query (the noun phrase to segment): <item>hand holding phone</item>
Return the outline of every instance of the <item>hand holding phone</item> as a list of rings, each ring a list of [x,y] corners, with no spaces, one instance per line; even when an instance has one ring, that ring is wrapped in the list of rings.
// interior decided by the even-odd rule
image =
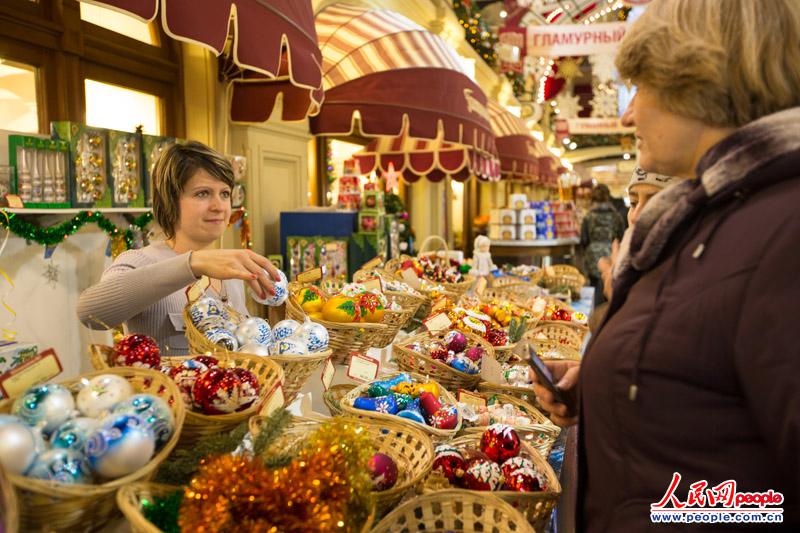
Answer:
[[[551,419],[559,425],[566,426],[576,423],[577,405],[577,377],[580,363],[576,361],[559,361],[549,364],[558,366],[559,373],[558,380],[567,377],[566,381],[571,381],[570,386],[563,388],[556,385],[557,379],[553,375],[547,365],[539,358],[534,349],[529,348],[528,361],[536,377],[534,388],[545,389],[552,398],[552,403],[544,398],[547,394],[541,390],[536,392],[541,405],[551,412]]]

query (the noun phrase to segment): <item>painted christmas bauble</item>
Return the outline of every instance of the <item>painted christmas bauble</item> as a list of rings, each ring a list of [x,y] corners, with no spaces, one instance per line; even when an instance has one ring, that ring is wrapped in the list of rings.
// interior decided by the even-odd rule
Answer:
[[[294,296],[295,300],[306,313],[320,312],[325,302],[325,300],[319,288],[313,286],[301,288]]]
[[[425,353],[425,349],[422,343],[417,341],[412,343],[405,346],[405,348],[412,351],[416,353]]]
[[[463,487],[470,490],[487,491],[492,491],[500,488],[502,480],[502,474],[499,466],[494,462],[480,458],[474,458],[468,462],[462,479]]]
[[[61,424],[53,433],[50,438],[50,443],[53,448],[66,448],[78,451],[83,453],[84,447],[89,437],[95,430],[98,424],[98,420],[94,418],[82,417],[76,417]]]
[[[465,356],[471,360],[475,362],[481,361],[483,357],[484,357],[486,353],[483,347],[478,346],[468,348],[465,352]]]
[[[272,331],[274,341],[276,342],[289,337],[295,334],[300,329],[301,325],[300,323],[292,319],[287,319],[279,322],[275,325]]]
[[[239,347],[238,352],[252,355],[265,356],[270,355],[270,346],[259,344],[253,343],[249,343]]]
[[[382,491],[392,488],[396,484],[398,477],[398,470],[396,462],[388,455],[381,453],[377,453],[373,455],[368,464],[368,468],[372,482],[373,490]]]
[[[523,468],[536,469],[532,461],[528,459],[518,455],[507,460],[501,464],[501,470],[505,478],[508,478],[511,473],[515,470]]]
[[[456,447],[446,444],[435,447],[434,454],[434,460],[432,466],[432,470],[441,472],[452,484],[458,484],[466,469],[467,463],[461,452]]]
[[[290,354],[295,355],[304,355],[308,354],[308,348],[303,339],[298,336],[293,336],[279,341],[273,346],[272,351],[273,355],[286,355]]]
[[[498,463],[502,463],[509,459],[518,455],[520,447],[520,440],[516,431],[510,426],[502,424],[493,424],[486,429],[481,437],[480,448],[490,459]]]
[[[361,317],[363,321],[371,323],[378,323],[382,322],[385,312],[385,307],[380,298],[375,294],[371,292],[368,292],[361,295],[357,298],[358,304],[361,310]]]
[[[189,360],[184,361],[180,364],[184,365],[188,363],[190,366],[194,364],[204,365],[204,370],[218,366],[219,366],[219,360],[215,357],[208,355],[198,355]],[[188,362],[191,361],[191,363]]]
[[[255,375],[250,371],[246,369],[237,367],[230,370],[238,377],[240,383],[239,390],[239,400],[240,406],[238,410],[244,410],[251,406],[259,397],[261,387]]]
[[[87,417],[96,418],[104,412],[109,410],[117,403],[129,397],[134,394],[133,388],[128,380],[120,376],[112,374],[105,374],[93,377],[86,386],[78,393],[76,401],[78,409]]]
[[[250,290],[251,297],[260,304],[271,306],[278,306],[284,303],[288,296],[288,280],[286,276],[282,271],[278,270],[279,277],[279,281],[273,281],[274,285],[274,294],[267,293],[265,298],[262,298],[251,289]],[[271,275],[267,272],[267,277],[272,279]]]
[[[459,371],[469,374],[476,374],[480,372],[480,368],[478,367],[476,363],[469,359],[465,356],[461,356],[457,355],[450,361],[449,365],[453,368]]]
[[[261,318],[257,317],[250,317],[241,322],[235,331],[235,336],[240,346],[252,343],[264,345],[270,345],[272,342],[272,333],[268,322]]]
[[[502,489],[507,490],[521,492],[531,492],[543,490],[543,484],[541,478],[535,470],[530,468],[521,468],[515,470],[505,477],[505,480]]]
[[[209,367],[194,360],[187,360],[177,366],[172,368],[169,374],[178,387],[181,392],[182,397],[186,406],[189,407],[194,406],[192,394],[192,390],[197,379],[201,375],[209,369]]]
[[[398,410],[397,402],[393,395],[391,395],[373,398],[359,397],[354,400],[353,407],[357,409],[372,411],[387,414],[397,414]]]
[[[147,368],[159,368],[161,360],[160,351],[158,345],[151,337],[141,334],[132,334],[124,337],[114,345],[114,361],[117,366],[125,366]]]
[[[32,465],[38,454],[38,443],[33,429],[20,420],[19,422],[6,422],[0,426],[0,463],[6,471],[15,474],[23,474]]]
[[[204,333],[207,339],[212,343],[220,346],[230,351],[236,351],[238,348],[238,342],[233,332],[227,329],[219,328],[215,328],[205,331]]]
[[[452,330],[447,333],[444,337],[444,342],[448,349],[456,353],[461,352],[465,350],[467,346],[467,339],[465,335],[461,332],[456,330]]]
[[[151,459],[155,450],[156,441],[155,436],[148,426],[139,416],[127,414],[113,414],[101,420],[98,428],[90,436],[85,447],[85,453],[93,470],[105,478],[115,478],[133,473],[146,465]]]
[[[213,316],[229,319],[229,314],[222,304],[222,303],[214,298],[208,297],[203,297],[198,300],[190,307],[189,314],[193,324],[199,327],[199,325],[203,320]]]
[[[303,339],[304,340],[309,352],[318,352],[327,349],[329,342],[329,334],[327,329],[321,324],[308,320],[307,319],[300,329],[300,334]]]
[[[349,283],[344,285],[339,293],[340,294],[347,297],[356,298],[367,292],[366,288],[363,284],[359,283]]]
[[[419,395],[421,409],[424,415],[428,418],[433,416],[442,406],[441,402],[439,400],[435,395],[430,392],[426,391]]]
[[[68,448],[54,448],[39,455],[26,474],[28,477],[67,484],[86,484],[91,483],[92,477],[90,466],[83,452]]]
[[[504,346],[508,343],[508,339],[506,331],[498,329],[492,329],[487,332],[485,339],[493,346]]]
[[[67,388],[56,384],[47,384],[33,387],[29,389],[21,396],[16,399],[12,407],[12,414],[19,416],[27,425],[34,426],[44,423],[42,430],[45,434],[49,434],[65,421],[74,416],[75,402],[71,393]]]
[[[141,393],[132,396],[116,404],[112,410],[112,414],[130,414],[139,416],[153,433],[156,439],[156,447],[159,448],[168,442],[174,431],[175,427],[174,415],[164,400],[151,394]]]
[[[325,320],[332,322],[347,323],[359,322],[361,319],[361,308],[358,304],[358,301],[354,298],[339,294],[329,299],[323,307],[322,313]]]
[[[431,419],[431,425],[437,429],[450,430],[455,429],[458,424],[458,413],[455,406],[444,406],[435,412]]]
[[[420,409],[419,399],[412,399],[408,402],[404,402],[405,398],[411,398],[410,396],[399,394],[395,394],[395,397],[398,403],[398,408],[401,409],[397,412],[397,416],[411,420],[425,425],[425,419]]]
[[[403,372],[389,379],[378,381],[372,383],[376,385],[381,385],[389,389],[391,389],[396,386],[402,383],[411,383],[412,381],[410,374]]]
[[[240,377],[230,369],[214,368],[205,372],[198,377],[192,389],[193,404],[204,413],[210,415],[231,413],[245,409],[252,403],[252,395],[243,395],[242,383]]]

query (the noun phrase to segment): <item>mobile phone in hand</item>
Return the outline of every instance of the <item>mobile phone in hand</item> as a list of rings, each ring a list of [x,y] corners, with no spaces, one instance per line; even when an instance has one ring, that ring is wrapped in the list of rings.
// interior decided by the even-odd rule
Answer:
[[[575,390],[566,391],[558,387],[555,383],[552,374],[544,363],[536,353],[534,348],[529,346],[528,349],[528,363],[537,375],[539,383],[549,390],[553,395],[554,399],[558,402],[566,405],[571,413],[575,408]]]

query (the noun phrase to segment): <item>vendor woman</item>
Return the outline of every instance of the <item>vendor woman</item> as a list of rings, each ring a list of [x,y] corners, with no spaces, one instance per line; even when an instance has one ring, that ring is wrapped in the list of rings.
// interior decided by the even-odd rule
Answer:
[[[141,249],[123,252],[104,273],[100,281],[82,293],[77,308],[78,318],[89,328],[102,330],[124,323],[128,332],[145,334],[156,340],[164,355],[186,355],[188,347],[183,331],[182,311],[187,303],[186,288],[205,275],[211,280],[209,295],[219,298],[240,313],[246,314],[243,280],[261,297],[274,293],[273,280],[279,280],[278,272],[268,259],[250,250],[230,250],[213,248],[227,227],[231,213],[231,196],[234,180],[231,164],[221,155],[198,141],[172,145],[159,158],[153,172],[153,213],[166,238]]]

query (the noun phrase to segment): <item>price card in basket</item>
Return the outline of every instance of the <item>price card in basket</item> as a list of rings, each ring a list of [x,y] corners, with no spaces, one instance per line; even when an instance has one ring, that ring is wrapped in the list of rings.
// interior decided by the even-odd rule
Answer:
[[[211,285],[211,279],[204,275],[197,281],[186,289],[186,295],[189,302],[194,302],[201,298],[206,291]]]
[[[380,277],[373,277],[362,281],[361,283],[367,290],[376,291],[383,293],[384,291],[382,281]]]
[[[21,365],[13,369],[0,377],[0,396],[11,397],[19,396],[32,386],[45,382],[51,379],[61,373],[63,369],[59,359],[53,349],[47,349],[32,358]]]
[[[381,362],[364,354],[354,352],[351,355],[346,375],[350,378],[362,382],[369,382],[375,379],[378,374]]]
[[[18,195],[12,194],[5,194],[5,198],[9,208],[22,208],[24,207],[23,203],[21,199]]]
[[[403,279],[407,284],[413,288],[418,289],[421,287],[420,280],[415,271],[410,268],[406,268],[401,271],[401,275]]]
[[[424,326],[431,334],[435,334],[441,331],[448,329],[452,324],[451,320],[449,318],[446,313],[439,313],[434,315],[423,322]]]
[[[458,394],[458,402],[467,404],[472,406],[479,407],[485,407],[487,404],[487,400],[481,396],[470,392],[463,389],[459,389]]]
[[[284,406],[285,400],[282,384],[278,383],[271,393],[267,395],[267,399],[258,413],[263,416],[268,416],[276,410]]]
[[[322,371],[321,375],[321,379],[325,392],[329,389],[333,381],[335,374],[335,366],[332,361],[332,360],[329,356],[324,362]]]
[[[379,267],[383,262],[383,258],[380,256],[376,256],[376,257],[368,261],[361,266],[362,270],[370,270]]]
[[[323,267],[317,267],[305,271],[300,273],[296,277],[296,281],[303,283],[310,283],[318,280],[322,278],[324,274]]]

